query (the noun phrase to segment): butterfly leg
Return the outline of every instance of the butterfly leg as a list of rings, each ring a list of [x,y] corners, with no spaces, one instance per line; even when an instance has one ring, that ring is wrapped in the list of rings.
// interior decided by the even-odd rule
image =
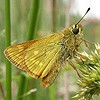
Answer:
[[[95,43],[89,41],[82,38],[81,39],[85,44],[88,49],[91,50],[89,46],[87,45],[90,44],[94,45]]]
[[[83,38],[80,39],[83,39],[81,40],[90,44],[96,44],[94,43],[89,41]]]
[[[69,65],[71,65],[76,72],[79,77],[81,78],[81,77],[77,69],[74,64],[70,61],[68,61]]]

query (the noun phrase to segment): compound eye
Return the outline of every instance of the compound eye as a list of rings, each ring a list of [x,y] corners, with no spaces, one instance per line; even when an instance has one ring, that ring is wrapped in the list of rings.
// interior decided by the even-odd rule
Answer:
[[[74,34],[78,34],[79,30],[80,29],[74,28],[73,27],[72,31]]]

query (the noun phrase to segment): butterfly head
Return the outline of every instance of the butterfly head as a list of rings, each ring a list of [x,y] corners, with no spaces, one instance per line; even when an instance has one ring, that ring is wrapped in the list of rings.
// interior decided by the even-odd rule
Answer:
[[[78,34],[82,33],[83,27],[82,29],[82,25],[78,24],[80,25],[73,25],[72,27],[72,31],[75,35]]]
[[[81,34],[83,29],[82,26],[83,25],[77,24],[79,25],[74,25],[71,27],[70,28],[71,32],[76,35],[79,34]]]

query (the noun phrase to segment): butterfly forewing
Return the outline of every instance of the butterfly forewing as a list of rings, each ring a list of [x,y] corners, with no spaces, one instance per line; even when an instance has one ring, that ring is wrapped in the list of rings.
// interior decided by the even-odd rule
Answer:
[[[57,67],[55,62],[57,62],[58,58],[62,48],[60,44],[59,46],[58,40],[60,40],[63,38],[57,34],[55,34],[53,35],[52,35],[48,37],[37,40],[30,41],[25,43],[19,44],[12,46],[8,47],[5,51],[5,54],[10,61],[19,68],[27,71],[31,76],[35,78],[40,78],[38,77],[44,78],[42,83],[43,84],[45,84],[45,86],[49,86],[54,80],[56,78],[51,78],[53,77],[51,74],[50,78],[48,75],[50,74],[52,68],[53,71],[53,67],[54,68]],[[57,74],[60,71],[56,71]],[[59,66],[59,69],[61,69],[60,67],[62,66]],[[52,72],[52,74],[54,74],[56,73]],[[46,81],[44,81],[45,78]],[[49,81],[52,80],[51,82]],[[61,64],[60,62],[59,64]],[[49,85],[46,85],[47,84]]]

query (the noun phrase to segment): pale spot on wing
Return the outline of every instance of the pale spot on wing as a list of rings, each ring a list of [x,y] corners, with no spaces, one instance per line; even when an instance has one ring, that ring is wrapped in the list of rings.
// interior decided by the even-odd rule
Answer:
[[[37,55],[38,53],[38,51],[34,51],[34,55]]]
[[[38,65],[39,61],[36,61],[35,64]]]
[[[44,63],[40,63],[39,66],[42,66],[43,64]]]

